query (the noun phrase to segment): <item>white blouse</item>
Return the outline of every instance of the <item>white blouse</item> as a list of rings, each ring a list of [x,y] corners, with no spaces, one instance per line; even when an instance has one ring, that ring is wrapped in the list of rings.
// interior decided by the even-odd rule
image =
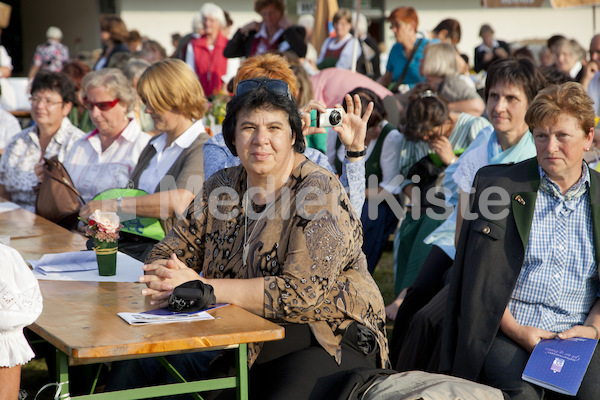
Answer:
[[[140,176],[138,188],[144,190],[150,194],[154,193],[158,183],[167,173],[184,150],[194,143],[197,137],[205,131],[202,121],[196,121],[183,133],[166,148],[166,133],[163,133],[151,143],[155,149],[156,153]]]
[[[37,280],[18,252],[4,244],[0,244],[0,257],[2,261],[0,265],[0,367],[12,367],[25,364],[35,356],[23,333],[23,328],[34,322],[42,312],[42,297]]]
[[[67,118],[63,118],[61,125],[48,144],[43,154],[39,140],[38,127],[35,125],[22,131],[13,137],[6,148],[4,154],[0,160],[0,182],[11,196],[12,201],[29,211],[34,212],[37,196],[33,189],[39,182],[34,170],[35,165],[44,157],[49,158],[57,156],[59,161],[63,162],[69,152],[85,134],[72,124]]]
[[[135,119],[132,119],[120,135],[106,150],[102,151],[101,144],[97,128],[86,136],[77,141],[67,156],[64,165],[70,175],[75,187],[86,202],[90,201],[98,194],[106,190],[114,188],[123,188],[127,187],[131,173],[136,165],[141,152],[150,139],[149,135],[141,130]]]

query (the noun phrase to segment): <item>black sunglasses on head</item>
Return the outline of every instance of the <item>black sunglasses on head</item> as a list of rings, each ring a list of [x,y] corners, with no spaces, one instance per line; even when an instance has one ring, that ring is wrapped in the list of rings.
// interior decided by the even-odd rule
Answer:
[[[237,85],[235,93],[236,96],[244,94],[262,87],[269,92],[286,96],[290,99],[293,99],[292,95],[290,91],[289,86],[285,81],[277,79],[259,78],[255,78],[251,79],[247,79],[240,82]]]

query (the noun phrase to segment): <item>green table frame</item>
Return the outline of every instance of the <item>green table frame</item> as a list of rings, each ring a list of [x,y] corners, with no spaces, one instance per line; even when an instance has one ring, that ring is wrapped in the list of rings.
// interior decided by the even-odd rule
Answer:
[[[196,392],[202,392],[221,389],[237,388],[237,399],[242,400],[248,400],[248,377],[247,354],[247,344],[243,343],[233,350],[236,354],[236,376],[203,380],[191,382],[186,381],[172,365],[162,356],[157,357],[163,366],[177,379],[179,383],[154,386],[101,393],[94,393],[100,371],[99,369],[89,395],[84,395],[71,397],[69,393],[69,360],[68,355],[57,349],[56,354],[56,360],[57,382],[59,382],[60,400],[72,399],[83,400],[132,400],[191,393],[195,399],[202,400],[202,397]]]

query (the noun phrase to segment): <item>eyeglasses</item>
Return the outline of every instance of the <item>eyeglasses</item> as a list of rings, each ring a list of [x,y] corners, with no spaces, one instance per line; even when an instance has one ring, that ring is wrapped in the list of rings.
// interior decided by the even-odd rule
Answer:
[[[262,87],[269,92],[286,96],[290,99],[293,98],[288,85],[285,81],[277,79],[259,78],[255,78],[251,79],[247,79],[242,81],[237,84],[235,95],[238,96],[257,89]]]
[[[117,98],[112,101],[98,102],[96,102],[96,103],[88,101],[87,97],[86,96],[83,100],[84,107],[91,111],[92,111],[94,107],[96,107],[100,110],[103,111],[107,111],[115,107],[115,105],[121,100]]]
[[[53,101],[43,98],[37,96],[33,96],[29,98],[30,103],[35,106],[42,105],[43,105],[49,108],[54,106],[58,104],[62,104],[65,102],[61,101]]]
[[[402,21],[392,21],[390,27],[392,29],[398,29],[404,25],[406,25],[406,22]]]

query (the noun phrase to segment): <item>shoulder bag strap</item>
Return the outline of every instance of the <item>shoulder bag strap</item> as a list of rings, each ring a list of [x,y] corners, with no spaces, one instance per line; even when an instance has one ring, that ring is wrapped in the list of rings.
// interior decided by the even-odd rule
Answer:
[[[419,38],[417,41],[415,46],[409,57],[401,75],[394,85],[392,90],[390,90],[394,93],[398,91],[398,87],[402,84],[407,73],[411,63],[422,41],[422,38]]]

